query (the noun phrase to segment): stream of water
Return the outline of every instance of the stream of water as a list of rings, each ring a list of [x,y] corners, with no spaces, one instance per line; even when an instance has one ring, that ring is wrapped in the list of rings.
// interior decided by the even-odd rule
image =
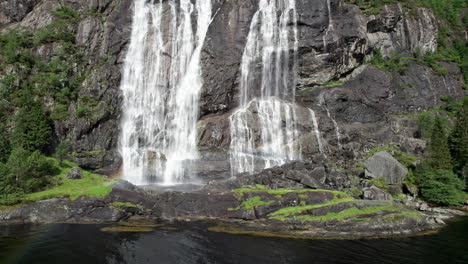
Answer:
[[[203,45],[212,17],[212,6],[210,0],[200,0],[194,1],[186,0],[172,1],[152,0],[135,0],[133,24],[130,45],[125,62],[121,87],[124,97],[122,129],[120,141],[120,150],[123,160],[123,178],[137,185],[157,183],[167,185],[195,181],[189,165],[198,158],[196,136],[196,123],[198,119],[198,105],[202,84],[200,58]],[[196,24],[196,31],[192,25]]]

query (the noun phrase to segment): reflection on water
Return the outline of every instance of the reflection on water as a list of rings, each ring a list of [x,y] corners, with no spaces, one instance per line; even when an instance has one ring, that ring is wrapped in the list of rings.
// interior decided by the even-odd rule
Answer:
[[[68,224],[0,226],[0,263],[39,263],[67,263],[71,264],[114,263],[278,263],[400,263],[408,264],[413,263],[468,263],[468,217],[454,222],[438,234],[418,237],[367,240],[311,240],[272,238],[225,234],[207,231],[206,226],[200,225],[185,226],[175,230],[157,229],[153,232],[135,233],[102,232],[103,225],[72,225]]]

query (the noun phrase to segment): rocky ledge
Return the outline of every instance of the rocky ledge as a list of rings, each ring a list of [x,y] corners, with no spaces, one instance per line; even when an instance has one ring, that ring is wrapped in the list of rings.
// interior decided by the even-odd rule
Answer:
[[[133,223],[142,221],[154,223],[181,221],[209,221],[212,225],[209,230],[231,233],[297,237],[365,237],[411,235],[436,229],[443,226],[446,218],[465,214],[460,211],[421,206],[417,201],[367,200],[354,198],[344,192],[328,189],[316,189],[311,187],[314,180],[312,176],[302,183],[295,180],[294,173],[301,174],[300,170],[292,170],[288,167],[289,175],[281,173],[283,168],[275,168],[258,175],[241,177],[211,184],[197,190],[186,192],[137,187],[127,182],[121,181],[112,185],[113,189],[105,198],[95,198],[83,197],[73,200],[66,198],[58,198],[41,201],[0,211],[0,223],[9,224],[30,223],[121,222]],[[330,187],[324,183],[323,188]]]

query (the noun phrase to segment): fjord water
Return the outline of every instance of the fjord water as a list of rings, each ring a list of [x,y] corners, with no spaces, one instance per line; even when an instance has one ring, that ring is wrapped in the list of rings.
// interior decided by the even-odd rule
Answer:
[[[160,264],[171,263],[256,263],[349,263],[364,264],[368,263],[403,264],[413,264],[468,263],[468,217],[454,221],[439,233],[423,236],[365,240],[313,240],[272,238],[209,232],[204,225],[181,226],[176,230],[158,230],[147,233],[124,233],[99,231],[102,225],[71,225],[67,224],[0,226],[0,264],[42,264],[65,263],[81,264],[108,263],[156,263]]]
[[[198,159],[196,143],[196,122],[198,118],[198,106],[199,96],[202,85],[200,60],[202,48],[212,16],[211,0],[199,0],[195,1],[185,0],[175,1],[149,0],[135,0],[131,41],[125,61],[121,86],[124,95],[122,128],[120,140],[120,150],[123,160],[123,177],[135,184],[161,183],[167,186],[191,180],[186,178],[194,175],[189,174],[191,161]],[[195,30],[193,24],[197,25]]]

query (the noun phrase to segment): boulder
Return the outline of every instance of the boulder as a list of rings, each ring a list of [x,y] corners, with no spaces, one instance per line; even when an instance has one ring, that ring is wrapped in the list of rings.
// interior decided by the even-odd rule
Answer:
[[[418,195],[419,191],[418,187],[416,185],[410,184],[405,183],[403,186],[404,187],[403,191],[406,193],[409,193],[411,196],[416,197]]]
[[[392,185],[401,185],[403,181],[408,176],[408,170],[392,156],[392,155],[385,151],[382,151],[375,154],[365,162],[366,174],[367,175],[374,178],[383,179],[387,184]]]
[[[119,180],[119,181],[110,185],[110,187],[112,187],[116,189],[131,190],[135,190],[136,188],[136,186],[129,182],[124,180]]]
[[[363,195],[364,199],[371,200],[393,200],[392,196],[388,193],[380,189],[375,186],[371,186],[371,187],[363,189]]]
[[[83,177],[81,169],[79,167],[75,167],[71,169],[70,169],[67,174],[66,178],[68,179],[72,179],[74,180],[78,179],[82,179]]]

